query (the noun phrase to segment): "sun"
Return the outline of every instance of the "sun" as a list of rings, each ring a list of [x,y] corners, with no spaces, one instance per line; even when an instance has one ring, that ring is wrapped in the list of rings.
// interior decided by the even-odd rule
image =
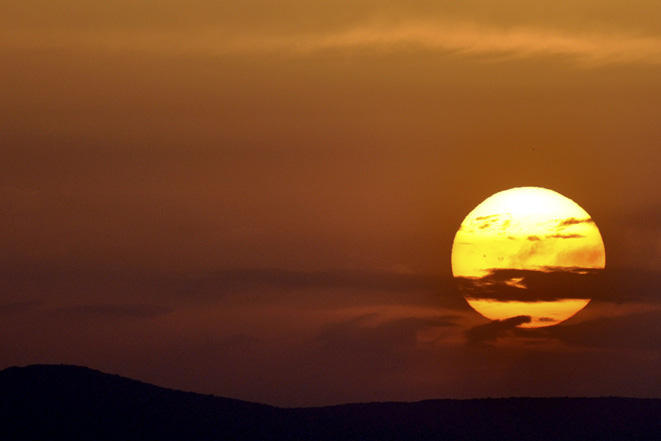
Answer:
[[[571,317],[587,305],[591,299],[587,297],[590,282],[605,268],[605,248],[599,229],[589,214],[574,201],[554,191],[538,187],[517,187],[494,194],[482,202],[466,216],[454,238],[451,258],[453,275],[470,306],[482,315],[492,320],[501,320],[518,316],[527,316],[531,318],[521,327],[539,327],[555,325]]]

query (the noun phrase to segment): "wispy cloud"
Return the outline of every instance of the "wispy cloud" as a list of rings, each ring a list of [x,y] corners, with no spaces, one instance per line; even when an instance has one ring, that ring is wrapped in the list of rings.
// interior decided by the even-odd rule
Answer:
[[[41,30],[7,30],[0,34],[0,41],[4,47],[45,47],[83,49],[87,48],[178,53],[199,52],[212,55],[252,52],[285,52],[304,55],[327,50],[365,50],[388,51],[419,49],[464,55],[507,57],[564,56],[586,65],[635,62],[657,64],[661,63],[661,38],[623,32],[615,33],[587,33],[540,27],[499,27],[474,23],[413,21],[402,23],[368,23],[349,28],[322,32],[266,33],[256,30],[239,33],[213,28],[169,32],[152,30],[95,31]]]
[[[396,26],[384,25],[370,25],[324,35],[317,36],[262,40],[258,39],[252,40],[248,39],[238,42],[246,48],[260,46],[276,48],[287,47],[294,50],[309,51],[328,49],[359,47],[369,47],[381,49],[392,49],[414,47],[468,54],[479,54],[508,55],[518,57],[538,55],[561,55],[574,57],[588,63],[601,63],[643,61],[657,63],[661,62],[661,39],[628,35],[600,34],[582,34],[550,29],[522,28],[507,29],[469,24],[415,22]]]

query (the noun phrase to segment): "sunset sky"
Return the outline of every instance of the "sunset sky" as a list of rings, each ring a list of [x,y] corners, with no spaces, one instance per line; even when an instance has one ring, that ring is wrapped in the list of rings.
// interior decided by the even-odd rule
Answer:
[[[171,387],[287,406],[360,401],[531,395],[661,397],[661,11],[659,0],[494,1],[356,1],[69,0],[0,0],[0,331],[0,368],[35,363],[78,364]],[[454,236],[466,215],[491,194],[519,185],[550,188],[572,199],[588,212],[601,232],[607,256],[604,278],[585,293],[591,304],[567,322],[549,328],[520,329],[521,319],[491,322],[470,309],[453,281],[450,258]]]

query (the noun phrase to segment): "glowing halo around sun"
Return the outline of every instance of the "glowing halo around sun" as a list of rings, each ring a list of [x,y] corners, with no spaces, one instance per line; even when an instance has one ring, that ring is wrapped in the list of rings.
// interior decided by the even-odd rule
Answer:
[[[588,213],[574,201],[554,191],[538,187],[517,187],[494,194],[482,202],[466,216],[455,236],[452,248],[452,272],[469,305],[480,314],[491,320],[501,320],[522,316],[520,327],[541,327],[555,325],[573,316],[590,302],[589,293],[590,282],[605,268],[605,248],[599,229]]]

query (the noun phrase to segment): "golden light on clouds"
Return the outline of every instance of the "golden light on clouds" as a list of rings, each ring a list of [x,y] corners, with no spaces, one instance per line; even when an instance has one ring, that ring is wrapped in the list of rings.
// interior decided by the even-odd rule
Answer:
[[[455,236],[452,251],[452,271],[472,308],[491,320],[501,320],[518,316],[530,316],[530,321],[520,326],[537,327],[554,325],[569,318],[589,303],[590,299],[581,297],[581,285],[605,267],[605,251],[601,234],[589,214],[576,203],[556,192],[539,187],[519,187],[497,193],[485,200],[466,216]]]

